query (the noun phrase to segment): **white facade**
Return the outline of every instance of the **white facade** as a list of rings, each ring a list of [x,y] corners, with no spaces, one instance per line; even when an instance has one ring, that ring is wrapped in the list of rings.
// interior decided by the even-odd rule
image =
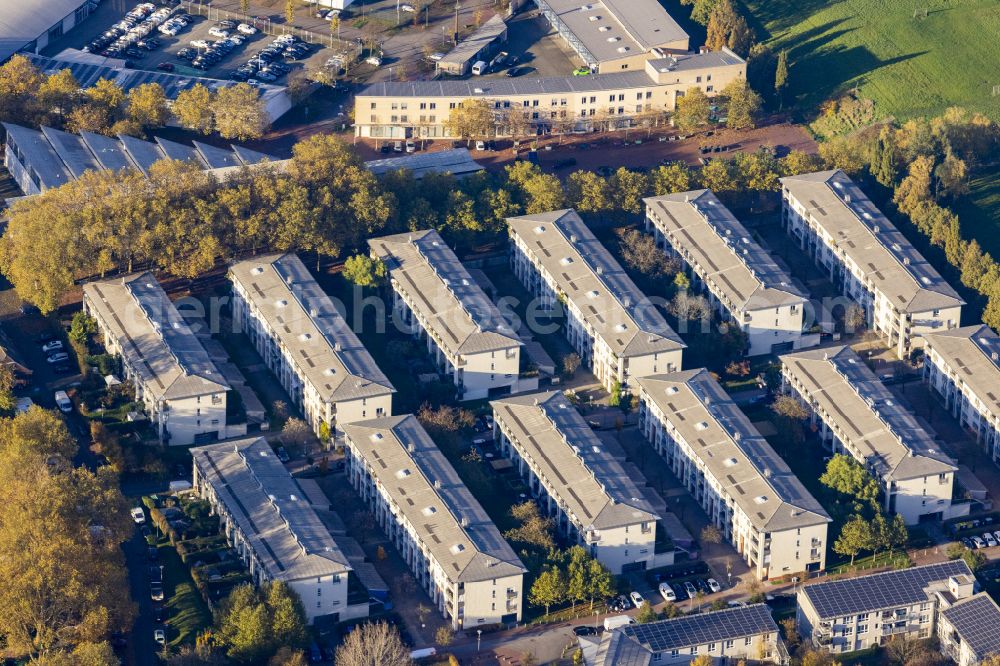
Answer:
[[[526,569],[416,419],[410,415],[353,423],[346,427],[345,444],[348,480],[365,502],[439,612],[455,630],[470,630],[479,626],[516,623],[522,619],[523,576]]]
[[[284,582],[300,596],[307,619],[311,624],[316,617],[331,615],[340,620],[367,616],[368,602],[348,606],[348,575],[351,569],[345,557],[300,490],[262,437],[192,449],[194,489],[202,499],[207,500],[220,520],[220,528],[248,568],[255,584],[259,586],[274,581]]]
[[[266,364],[318,435],[328,429],[331,435],[340,432],[344,423],[391,415],[394,389],[330,300],[294,254],[264,256],[234,264],[230,269],[233,291],[232,311],[234,322],[247,335]]]
[[[680,370],[684,344],[649,299],[645,297],[574,211],[564,210],[508,219],[511,241],[511,263],[514,274],[538,300],[541,309],[554,311],[561,307],[565,313],[564,333],[585,366],[589,368],[605,389],[611,391],[616,382],[627,391],[631,378]]]
[[[909,526],[923,521],[947,519],[969,514],[969,503],[953,503],[952,496],[956,465],[912,414],[878,379],[850,347],[836,347],[781,356],[784,390],[799,399],[810,413],[810,421],[823,443],[834,453],[849,455],[868,470],[881,486],[883,510],[890,514],[900,514]]]
[[[708,294],[708,299],[720,316],[741,328],[748,336],[746,355],[751,356],[791,351],[805,346],[802,333],[805,309],[808,300],[743,226],[709,189],[646,199],[646,232],[652,232],[657,246],[683,262],[695,286]]]
[[[543,514],[554,519],[557,532],[568,541],[582,546],[614,574],[653,567],[657,517],[642,496],[636,484],[604,449],[602,444],[582,418],[561,393],[547,392],[491,402],[494,413],[494,437],[503,456],[511,460],[515,469],[529,487]]]
[[[978,666],[990,657],[996,657],[1000,652],[1000,634],[997,630],[1000,625],[1000,607],[985,591],[977,594],[960,598],[942,611],[938,617],[938,637],[942,654],[950,658],[959,666]]]
[[[995,462],[1000,462],[1000,403],[996,398],[1000,384],[1000,337],[985,325],[960,328],[938,334],[925,335],[923,378],[940,396],[949,412],[971,433]]]
[[[441,373],[454,383],[459,400],[477,400],[520,391],[520,365],[521,341],[493,303],[475,282],[437,232],[429,230],[368,240],[373,256],[388,265],[393,297],[393,312],[396,322],[426,344],[426,348]]]
[[[846,653],[884,645],[895,636],[904,636],[909,639],[926,639],[935,636],[940,611],[973,594],[975,580],[964,561],[956,560],[943,563],[803,586],[797,594],[796,628],[803,641],[810,641],[819,649],[835,653]]]
[[[963,302],[957,294],[874,205],[857,185],[840,170],[783,178],[783,200],[782,221],[789,234],[799,242],[801,249],[823,269],[841,292],[862,307],[869,327],[879,333],[900,359],[923,345],[922,335],[950,329],[960,325]]]
[[[221,373],[151,273],[141,273],[114,280],[89,283],[84,286],[83,309],[96,321],[107,352],[120,358],[125,380],[133,384],[136,400],[142,404],[161,441],[170,445],[187,445],[246,435],[246,423],[227,423],[227,398],[230,387]]]
[[[773,576],[814,573],[824,569],[829,515],[794,476],[791,471],[706,370],[702,369],[638,379],[640,403],[640,430],[707,514],[710,520],[742,556],[761,581]]]

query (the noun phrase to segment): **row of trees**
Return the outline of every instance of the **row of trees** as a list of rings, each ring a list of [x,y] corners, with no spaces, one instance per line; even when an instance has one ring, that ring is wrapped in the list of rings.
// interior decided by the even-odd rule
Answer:
[[[143,136],[150,130],[163,127],[174,117],[182,126],[207,134],[217,130],[223,138],[243,140],[260,138],[268,128],[269,117],[258,91],[244,83],[212,91],[200,83],[180,93],[171,105],[159,83],[142,84],[126,92],[111,80],[100,79],[92,87],[82,88],[68,68],[49,74],[42,73],[24,55],[16,55],[0,67],[0,120],[32,125],[46,125],[78,132],[86,131],[115,136],[120,134]]]

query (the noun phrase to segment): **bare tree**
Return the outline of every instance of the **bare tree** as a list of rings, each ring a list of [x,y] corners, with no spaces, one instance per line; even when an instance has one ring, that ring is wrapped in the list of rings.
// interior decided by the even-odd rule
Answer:
[[[409,656],[409,651],[403,644],[398,631],[395,627],[384,622],[362,624],[349,634],[342,645],[337,649],[335,661],[339,666],[407,666],[413,662]]]
[[[282,429],[281,438],[284,445],[292,449],[296,452],[302,452],[306,446],[315,440],[315,436],[309,425],[304,420],[294,417],[290,417],[285,423]]]

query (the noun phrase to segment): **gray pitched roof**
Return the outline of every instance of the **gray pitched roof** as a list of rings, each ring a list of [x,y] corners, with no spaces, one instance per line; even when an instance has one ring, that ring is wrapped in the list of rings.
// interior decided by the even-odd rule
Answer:
[[[803,384],[810,397],[841,429],[840,437],[861,452],[881,478],[902,480],[955,471],[954,461],[940,449],[926,429],[919,424],[908,407],[886,388],[849,346],[822,348],[780,356],[787,371]]]
[[[345,435],[358,450],[378,484],[386,491],[445,574],[452,582],[470,582],[523,574],[527,570],[422,426],[413,415],[399,415],[343,425]]]
[[[607,529],[657,520],[658,518],[634,482],[607,450],[582,417],[561,392],[554,391],[512,397],[491,402],[496,421],[512,435],[521,450],[521,457],[529,461],[538,475],[546,479],[568,512],[584,528]]]
[[[337,308],[294,253],[262,255],[230,266],[230,277],[241,284],[245,293],[286,349],[291,350],[294,361],[324,401],[333,402],[378,396],[394,393],[395,389],[347,323]]]
[[[436,151],[423,151],[412,154],[368,161],[364,163],[365,168],[377,176],[399,170],[406,170],[417,180],[429,173],[448,173],[458,176],[482,171],[483,167],[473,159],[467,148],[459,148]]]
[[[782,185],[805,209],[807,214],[833,239],[833,244],[859,267],[875,289],[884,294],[893,307],[900,312],[919,313],[935,309],[959,306],[965,304],[954,290],[867,197],[861,188],[840,169],[781,178]]]
[[[625,636],[642,645],[653,652],[663,652],[717,642],[773,633],[777,633],[778,629],[768,606],[761,603],[712,612],[684,616],[650,623],[629,625],[618,630]]]
[[[932,584],[946,583],[949,577],[963,574],[971,576],[971,571],[964,561],[956,560],[942,563],[920,566],[907,569],[807,585],[801,591],[810,601],[821,619],[835,618],[865,612],[872,612],[922,602],[928,599],[927,587]]]
[[[37,174],[37,179],[42,189],[58,187],[72,180],[73,176],[64,166],[55,150],[41,132],[8,123],[2,123],[7,135],[7,143],[13,146],[15,150],[15,154],[25,167]]]
[[[110,335],[115,337],[129,366],[141,376],[144,385],[155,397],[163,399],[177,399],[227,391],[231,387],[150,271],[112,280],[92,282],[84,285],[84,291],[95,313],[104,323]]]
[[[942,615],[950,622],[962,640],[980,661],[989,655],[1000,654],[1000,607],[987,593],[983,592],[957,602],[949,608],[942,611]]]
[[[710,190],[705,189],[645,199],[648,215],[686,262],[696,267],[696,272],[723,294],[727,309],[746,311],[805,303],[808,299],[792,282],[791,278],[775,263],[768,252],[752,239],[749,232],[717,198]]]
[[[452,356],[457,356],[520,347],[520,338],[493,303],[434,229],[370,239],[368,243],[374,255],[386,263],[396,288],[407,294],[411,306],[427,324],[442,348]]]
[[[46,0],[42,2],[0,2],[0,63],[44,34],[51,28],[68,16],[72,15],[78,8],[90,2],[90,0]]]
[[[255,554],[274,580],[290,581],[344,573],[350,570],[350,565],[334,539],[316,514],[301,488],[277,458],[264,438],[250,438],[195,448],[190,450],[201,480],[208,482],[249,541]]]
[[[635,88],[650,89],[659,86],[644,71],[635,70],[585,76],[568,76],[533,78],[526,76],[510,78],[479,78],[467,80],[445,79],[435,81],[381,82],[371,84],[358,93],[358,97],[419,97],[424,98],[437,97],[486,98],[522,95],[586,93]]]
[[[463,65],[478,54],[495,40],[506,32],[507,26],[502,14],[498,13],[493,16],[469,36],[463,39],[439,61],[439,66],[446,64],[454,64]]]
[[[684,439],[716,480],[760,531],[771,532],[831,522],[829,515],[805,488],[714,378],[705,368],[637,378],[636,382]]]
[[[595,331],[619,358],[680,350],[686,346],[649,299],[644,295],[574,210],[569,209],[507,219],[510,234],[521,238],[528,249]]]
[[[656,0],[587,0],[544,0],[539,6],[545,10],[545,5],[599,63],[645,53],[655,47],[676,42],[684,42],[679,48],[687,48],[688,35]]]
[[[1000,418],[1000,399],[997,394],[1000,393],[1000,337],[984,323],[935,333],[923,334],[926,344],[944,359],[960,378],[996,417]]]

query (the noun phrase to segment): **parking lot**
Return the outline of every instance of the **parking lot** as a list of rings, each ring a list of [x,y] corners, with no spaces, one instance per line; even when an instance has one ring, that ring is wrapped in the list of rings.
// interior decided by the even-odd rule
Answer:
[[[574,53],[543,17],[534,12],[518,15],[508,23],[508,42],[499,48],[517,58],[517,66],[521,72],[520,76],[531,77],[568,76],[578,67],[583,64],[582,60]],[[490,77],[505,77],[508,67],[485,76]]]
[[[230,80],[235,71],[253,60],[257,70],[264,66],[270,71],[259,77],[255,71],[249,76],[262,82],[285,85],[294,72],[307,68],[322,67],[336,51],[304,42],[297,54],[286,51],[293,40],[289,37],[280,37],[282,47],[270,61],[278,66],[268,67],[267,55],[261,56],[279,37],[265,34],[261,28],[266,22],[241,25],[239,21],[221,22],[203,16],[187,14],[181,9],[174,9],[164,22],[160,13],[166,11],[156,5],[154,15],[134,13],[139,5],[127,4],[124,11],[108,11],[105,6],[82,26],[45,52],[51,55],[65,48],[89,49],[95,52],[126,60],[131,66],[139,69],[169,71],[186,75]],[[105,32],[117,25],[123,28],[135,27],[145,22],[151,22],[155,25],[149,33],[123,50],[114,50],[115,42],[98,41]],[[163,33],[169,21],[175,24],[176,34]],[[119,23],[132,13],[132,26]]]

